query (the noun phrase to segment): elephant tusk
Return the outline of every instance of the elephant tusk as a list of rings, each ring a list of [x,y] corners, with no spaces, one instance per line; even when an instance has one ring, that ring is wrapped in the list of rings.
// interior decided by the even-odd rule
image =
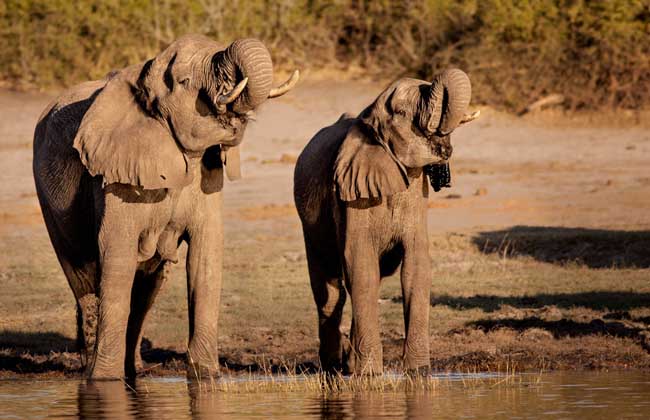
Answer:
[[[470,122],[476,119],[480,116],[480,110],[478,110],[470,114],[465,114],[461,120],[459,124],[459,125],[462,124]]]
[[[269,99],[278,97],[283,95],[292,89],[299,80],[300,74],[298,70],[295,70],[287,81],[278,87],[276,88],[272,88],[268,96]]]
[[[240,82],[229,92],[218,96],[216,102],[217,106],[224,106],[235,101],[245,88],[249,79],[246,77]]]

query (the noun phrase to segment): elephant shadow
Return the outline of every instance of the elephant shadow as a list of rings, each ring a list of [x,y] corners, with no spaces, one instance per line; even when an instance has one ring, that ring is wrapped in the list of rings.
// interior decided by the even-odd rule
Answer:
[[[77,341],[57,332],[26,332],[11,330],[2,330],[0,334],[0,371],[12,372],[21,374],[32,373],[50,373],[55,372],[82,373],[82,366]],[[141,349],[143,360],[151,366],[167,366],[185,368],[185,353],[173,350],[154,347],[147,338],[143,338],[143,345]]]
[[[10,330],[2,330],[0,334],[0,371],[6,371],[18,373],[40,373],[58,371],[80,371],[81,363],[77,353],[77,341],[56,332],[26,332]]]
[[[528,256],[542,262],[557,264],[564,264],[574,262],[593,269],[620,268],[639,269],[650,268],[650,231],[629,231],[579,228],[555,227],[516,226],[503,230],[481,232],[473,238],[473,244],[482,252],[486,254],[497,254],[514,257],[521,256]]]
[[[13,330],[1,330],[0,335],[0,371],[11,372],[22,374],[33,374],[60,372],[71,373],[82,373],[82,366],[77,341],[57,332],[25,332]],[[154,346],[150,340],[144,337],[142,341],[141,353],[143,361],[147,364],[146,371],[151,373],[161,367],[165,370],[184,372],[186,368],[186,352]],[[248,364],[239,362],[236,354],[220,357],[219,364],[227,370],[234,372],[265,373],[280,374],[294,371],[303,374],[315,374],[318,370],[317,365],[310,361],[305,361],[296,365],[293,370],[288,368],[286,364],[280,362],[260,364],[256,363]]]
[[[612,314],[624,314],[611,316],[627,319],[626,311],[639,308],[650,308],[650,293],[625,291],[591,291],[587,292],[548,294],[544,293],[522,296],[475,295],[466,297],[446,295],[436,295],[431,297],[431,306],[444,305],[459,310],[464,310],[478,308],[486,312],[498,312],[504,305],[519,309],[539,309],[551,306],[567,309],[581,307],[596,310],[613,310]],[[650,317],[646,320],[650,323]]]

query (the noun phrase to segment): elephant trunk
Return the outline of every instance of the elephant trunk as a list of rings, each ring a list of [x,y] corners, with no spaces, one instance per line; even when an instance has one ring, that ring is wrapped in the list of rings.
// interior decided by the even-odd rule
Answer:
[[[426,111],[421,114],[421,126],[426,132],[433,133],[437,132],[442,135],[446,135],[453,131],[461,123],[469,104],[471,96],[471,84],[467,75],[462,71],[458,69],[451,69],[445,71],[436,77],[432,83],[429,93],[429,97],[424,99],[426,103],[424,107]]]
[[[213,65],[216,76],[220,81],[235,85],[247,78],[244,89],[233,102],[232,109],[238,113],[244,113],[255,108],[267,99],[271,91],[273,79],[273,66],[270,54],[262,42],[257,39],[238,39],[225,50],[216,54],[213,58]]]

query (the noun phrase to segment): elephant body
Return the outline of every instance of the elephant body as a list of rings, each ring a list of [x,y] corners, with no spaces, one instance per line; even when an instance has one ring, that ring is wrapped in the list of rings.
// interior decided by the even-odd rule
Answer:
[[[357,117],[344,115],[334,124],[319,131],[309,142],[297,160],[294,177],[294,198],[303,229],[310,280],[319,318],[320,360],[324,371],[344,371],[361,374],[377,374],[383,371],[382,350],[379,326],[379,291],[382,278],[392,275],[400,267],[405,325],[404,366],[408,371],[426,370],[429,365],[429,327],[430,260],[428,251],[427,202],[429,189],[426,169],[432,165],[445,164],[451,155],[450,132],[460,123],[469,101],[468,91],[460,95],[453,92],[469,88],[469,81],[460,77],[460,87],[448,82],[449,75],[443,75],[439,82],[442,86],[412,79],[402,79],[394,83]],[[342,335],[339,326],[348,291],[352,305],[352,323],[349,343]],[[443,91],[439,101],[431,105],[426,93],[438,88]],[[441,133],[439,128],[444,125],[448,129]],[[446,108],[457,107],[451,114]]]
[[[407,322],[406,365],[415,368],[428,364],[429,347],[428,338],[428,307],[430,282],[426,211],[427,207],[428,185],[422,169],[408,171],[409,185],[405,190],[383,198],[367,198],[345,203],[338,198],[332,162],[336,161],[341,146],[349,132],[358,129],[359,120],[355,118],[342,121],[323,130],[312,139],[299,158],[295,172],[295,201],[302,222],[311,284],[319,314],[320,359],[325,371],[333,369],[359,373],[382,373],[382,350],[379,327],[379,287],[381,279],[394,274],[402,262],[401,278],[405,295],[405,314]],[[343,307],[346,300],[346,288],[351,295],[353,315],[352,348],[339,331]]]
[[[221,209],[224,165],[227,173],[236,179],[239,165],[237,150],[247,122],[247,113],[271,96],[272,67],[269,54],[258,40],[239,40],[226,49],[201,36],[186,36],[175,42],[156,58],[111,74],[105,80],[83,83],[65,92],[44,110],[35,131],[33,168],[38,197],[53,247],[77,301],[78,339],[83,345],[91,378],[133,377],[140,364],[139,348],[144,320],[165,278],[170,264],[178,261],[177,250],[183,240],[188,244],[187,269],[189,319],[189,361],[193,371],[217,372],[218,367],[217,326],[222,275],[223,234]]]

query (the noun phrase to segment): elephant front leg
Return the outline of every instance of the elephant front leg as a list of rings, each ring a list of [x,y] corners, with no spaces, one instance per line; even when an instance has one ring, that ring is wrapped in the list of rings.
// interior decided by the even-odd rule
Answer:
[[[352,240],[345,252],[346,286],[351,296],[352,308],[351,347],[347,362],[350,372],[356,374],[364,374],[371,375],[383,373],[383,361],[382,348],[379,327],[379,310],[378,306],[380,279],[379,260],[377,255],[368,249],[369,240]]]
[[[427,372],[430,365],[429,352],[429,317],[430,295],[430,264],[428,252],[428,242],[425,235],[418,235],[418,237],[405,247],[405,253],[401,271],[401,279],[403,298],[403,306],[405,325],[405,338],[403,357],[405,369],[409,372]]]
[[[189,334],[188,360],[189,364],[188,376],[197,379],[216,376],[218,372],[217,324],[218,320],[222,278],[222,262],[223,236],[220,220],[201,228],[196,232],[189,232],[189,241],[187,266],[188,288]]]
[[[131,294],[131,312],[129,318],[127,332],[127,347],[125,365],[127,376],[131,378],[135,377],[136,373],[144,368],[144,364],[141,357],[141,345],[143,333],[143,325],[156,297],[166,278],[170,263],[163,260],[153,274],[147,275],[136,275]]]
[[[129,241],[128,237],[123,234],[120,238],[120,245],[108,243],[105,249],[100,249],[100,261],[101,269],[99,303],[99,312],[97,332],[96,348],[93,362],[90,368],[90,378],[95,379],[119,379],[124,377],[124,370],[127,324],[130,310],[131,291],[137,263],[136,239]]]

